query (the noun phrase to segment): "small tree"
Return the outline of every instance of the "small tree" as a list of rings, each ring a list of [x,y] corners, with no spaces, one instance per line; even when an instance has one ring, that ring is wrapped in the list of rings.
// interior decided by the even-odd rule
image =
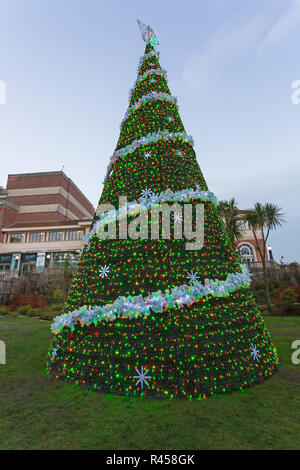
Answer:
[[[58,287],[53,291],[52,296],[53,298],[56,303],[61,303],[63,301],[64,297],[64,292]]]
[[[241,217],[234,197],[229,201],[221,201],[219,205],[219,211],[220,215],[224,221],[226,231],[229,238],[233,246],[235,246],[236,241],[242,238]]]
[[[266,300],[268,312],[271,314],[272,312],[270,290],[266,259],[267,243],[271,230],[276,230],[284,220],[282,210],[279,206],[269,203],[263,205],[260,203],[256,203],[253,209],[246,210],[243,216],[243,220],[247,222],[254,235],[256,247],[261,257],[263,269],[263,273],[265,289]],[[257,232],[260,232],[263,242],[261,247],[257,237]]]
[[[69,290],[72,283],[73,278],[74,274],[74,268],[71,264],[69,258],[67,258],[64,260],[63,267],[63,289],[65,294],[67,294]]]

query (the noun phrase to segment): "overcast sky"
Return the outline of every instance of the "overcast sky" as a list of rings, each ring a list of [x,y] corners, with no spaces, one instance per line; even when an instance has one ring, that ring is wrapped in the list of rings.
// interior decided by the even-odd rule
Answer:
[[[284,227],[271,235],[270,240],[276,260],[283,255],[287,261],[300,260],[299,232],[300,222],[298,205],[300,200],[300,105],[292,104],[292,83],[300,78],[299,46],[300,42],[300,0],[154,0],[150,1],[140,0],[0,0],[0,80],[6,83],[6,105],[0,105],[0,185],[6,186],[7,174],[59,170],[64,166],[66,172],[93,203],[97,205],[109,157],[113,153],[119,134],[119,126],[128,106],[128,92],[136,78],[138,60],[145,50],[136,22],[136,17],[153,27],[160,42],[160,65],[167,70],[171,92],[178,97],[180,111],[187,133],[193,135],[198,160],[209,187],[221,199],[237,198],[240,208],[250,208],[256,201],[276,203],[283,207],[286,217]]]

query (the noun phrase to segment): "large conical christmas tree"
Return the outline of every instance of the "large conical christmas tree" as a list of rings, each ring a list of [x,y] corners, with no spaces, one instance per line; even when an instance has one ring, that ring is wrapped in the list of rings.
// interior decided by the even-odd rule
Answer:
[[[63,314],[53,320],[52,329],[55,335],[48,356],[48,369],[55,377],[78,384],[84,384],[96,390],[124,395],[198,398],[256,384],[271,376],[278,366],[278,357],[249,287],[250,277],[246,269],[240,266],[237,256],[227,237],[214,195],[209,191],[197,162],[191,137],[187,135],[179,115],[176,99],[170,94],[165,71],[161,69],[153,32],[149,27],[143,36],[147,43],[145,53],[140,60],[137,79],[130,93],[130,104],[121,125],[121,132],[116,149],[110,160],[103,191],[91,230],[86,240]],[[192,229],[197,230],[196,224],[204,225],[204,245],[198,249],[187,249],[187,239],[175,237],[175,230],[182,219],[181,209],[187,204],[192,207]],[[171,219],[171,236],[167,240],[164,232],[151,238],[153,203],[176,204],[177,208]],[[148,216],[148,239],[137,220],[142,213]],[[116,219],[116,236],[104,238],[103,234]],[[104,204],[112,204],[118,211],[99,213]],[[128,215],[125,204],[119,209],[119,196],[128,196]],[[204,220],[195,217],[198,206],[204,208]],[[125,236],[130,223],[136,228],[135,235]]]

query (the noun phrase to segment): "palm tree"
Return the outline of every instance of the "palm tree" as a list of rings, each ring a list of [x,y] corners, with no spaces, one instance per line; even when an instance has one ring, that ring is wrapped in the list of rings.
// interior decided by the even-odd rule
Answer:
[[[221,201],[219,205],[219,211],[220,215],[224,221],[226,231],[229,238],[233,246],[235,246],[237,240],[241,239],[242,237],[241,217],[234,197],[229,201]]]
[[[274,204],[268,203],[264,205],[260,203],[256,203],[253,209],[246,210],[241,218],[248,224],[254,235],[256,247],[261,257],[263,269],[263,273],[267,306],[268,312],[272,313],[271,301],[269,283],[266,260],[267,241],[271,230],[276,230],[284,220],[284,215],[282,212],[282,208]],[[257,236],[259,230],[261,234],[263,243],[260,246]]]

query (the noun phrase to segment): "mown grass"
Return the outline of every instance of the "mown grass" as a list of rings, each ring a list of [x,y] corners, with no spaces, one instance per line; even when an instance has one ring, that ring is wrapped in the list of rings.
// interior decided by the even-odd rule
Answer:
[[[173,449],[300,449],[300,367],[291,364],[291,342],[300,338],[300,317],[267,317],[266,321],[279,352],[281,367],[279,373],[261,385],[243,391],[214,397],[201,401],[192,401],[127,398],[92,392],[83,387],[78,387],[58,381],[45,373],[45,359],[51,336],[48,322],[33,318],[16,318],[2,317],[0,321],[0,339],[7,343],[7,364],[0,367],[0,449],[9,449]]]

